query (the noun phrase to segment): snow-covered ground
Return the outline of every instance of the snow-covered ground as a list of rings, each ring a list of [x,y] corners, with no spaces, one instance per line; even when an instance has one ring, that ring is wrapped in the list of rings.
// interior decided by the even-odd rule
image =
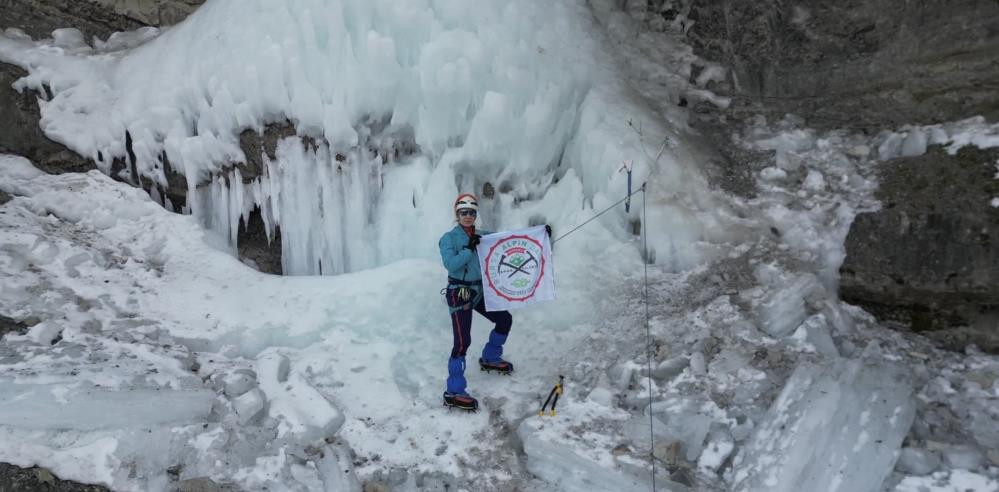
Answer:
[[[926,144],[996,146],[999,128],[977,119],[868,137],[835,132],[819,135],[791,116],[780,122],[755,122],[733,138],[748,148],[776,151],[772,165],[758,172],[756,199],[730,197],[708,187],[692,135],[672,102],[646,106],[642,98],[696,97],[725,105],[702,87],[723,68],[714,66],[693,84],[687,83],[692,56],[667,25],[661,38],[634,37],[633,13],[617,11],[613,2],[406,2],[309,0],[211,0],[184,23],[164,31],[147,30],[88,45],[71,30],[37,42],[9,29],[0,39],[0,58],[31,71],[17,86],[51,91],[52,99],[40,101],[46,133],[111,171],[113,159],[135,158],[116,177],[137,184],[166,186],[163,152],[191,186],[188,204],[170,204],[99,172],[49,176],[19,157],[0,156],[0,190],[14,197],[0,206],[0,314],[31,326],[0,341],[0,462],[47,467],[63,478],[134,490],[168,490],[179,480],[205,476],[243,489],[358,490],[365,480],[407,491],[449,487],[467,490],[650,490],[654,455],[658,490],[999,490],[999,358],[974,352],[956,354],[937,350],[926,340],[885,329],[866,313],[836,300],[837,273],[850,223],[857,212],[875,208],[873,171],[879,159],[925,152]],[[493,183],[500,193],[484,202],[482,222],[495,230],[546,221],[565,231],[625,195],[623,161],[650,185],[648,197],[636,196],[629,214],[620,207],[555,245],[559,301],[517,312],[507,352],[519,370],[512,378],[470,372],[470,388],[486,409],[478,414],[449,413],[439,405],[451,337],[435,240],[450,226],[450,202],[457,193]],[[286,272],[339,275],[278,277],[259,273],[234,258],[235,227],[254,206],[281,232]],[[245,183],[222,162],[243,160],[238,131],[286,119],[311,139],[285,138],[263,175]],[[647,368],[641,246],[636,223],[649,235],[652,371]],[[568,379],[557,418],[536,415],[559,373]],[[420,151],[400,158],[374,150],[405,144]],[[660,68],[635,65],[651,52],[670,57]],[[473,338],[484,341],[486,321],[477,317]],[[232,176],[194,186],[219,170]]]

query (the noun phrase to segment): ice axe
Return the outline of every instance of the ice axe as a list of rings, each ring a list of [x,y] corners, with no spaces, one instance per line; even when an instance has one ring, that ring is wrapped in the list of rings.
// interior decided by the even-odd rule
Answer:
[[[526,253],[530,258],[519,266],[509,263],[505,262],[506,255],[501,256],[499,264],[501,266],[506,266],[510,267],[514,269],[510,274],[508,278],[519,272],[528,275],[530,274],[522,269],[527,266],[526,265],[532,262],[538,263],[536,259],[528,250]]]
[[[549,403],[551,403],[550,417],[556,416],[556,407],[559,397],[563,392],[563,386],[564,376],[559,375],[559,381],[551,391],[544,403],[539,413],[539,416],[545,416],[545,411]]]

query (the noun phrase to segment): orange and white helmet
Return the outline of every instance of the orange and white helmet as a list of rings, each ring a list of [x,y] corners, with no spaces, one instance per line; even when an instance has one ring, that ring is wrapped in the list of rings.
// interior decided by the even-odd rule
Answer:
[[[457,214],[458,210],[467,209],[477,210],[478,205],[476,196],[468,193],[463,193],[457,197],[454,206],[454,210]]]

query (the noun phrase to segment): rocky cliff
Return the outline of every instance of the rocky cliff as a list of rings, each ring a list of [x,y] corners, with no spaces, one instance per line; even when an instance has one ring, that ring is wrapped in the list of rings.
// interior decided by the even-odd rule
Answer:
[[[688,15],[688,39],[698,55],[730,68],[725,81],[709,82],[709,88],[733,100],[726,112],[709,106],[695,111],[693,125],[722,136],[715,139],[733,170],[745,165],[722,135],[735,131],[745,118],[761,114],[775,120],[789,112],[805,118],[809,126],[821,129],[841,129],[873,135],[908,124],[933,124],[982,115],[992,123],[999,117],[999,3],[991,0],[926,1],[814,0],[785,1],[693,0],[687,3],[649,0],[664,16]],[[926,155],[889,160],[879,167],[881,211],[858,215],[846,241],[847,256],[842,267],[841,297],[905,328],[924,332],[957,350],[971,341],[990,351],[999,351],[996,308],[999,304],[998,250],[999,210],[988,204],[999,192],[995,174],[996,152],[966,149],[953,156],[933,147]]]
[[[728,84],[719,84],[717,91],[776,114],[791,113],[806,117],[810,125],[820,128],[848,128],[868,131],[905,124],[936,123],[980,114],[993,121],[999,114],[999,3],[992,0],[933,0],[918,2],[902,0],[873,1],[869,0],[764,0],[748,2],[737,0],[692,0],[689,9],[689,40],[699,55],[732,68]]]
[[[105,38],[113,32],[130,30],[149,25],[170,25],[182,20],[197,8],[205,0],[0,0],[0,28],[16,27],[23,30],[33,37],[47,37],[55,29],[69,27],[76,28],[83,32],[87,40],[95,36]]]

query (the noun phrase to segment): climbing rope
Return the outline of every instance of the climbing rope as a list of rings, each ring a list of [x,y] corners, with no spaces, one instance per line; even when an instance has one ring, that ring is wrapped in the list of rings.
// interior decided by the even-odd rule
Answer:
[[[656,491],[655,457],[654,452],[655,447],[654,442],[654,430],[652,410],[653,397],[652,388],[652,357],[649,307],[648,288],[648,267],[649,259],[647,241],[647,233],[648,227],[646,211],[646,206],[647,196],[645,192],[646,186],[644,182],[639,190],[643,192],[642,217],[643,255],[644,277],[644,294],[645,312],[646,344],[648,371],[649,409],[650,433],[650,461],[652,468],[652,486],[653,492]]]
[[[652,488],[653,492],[657,491],[656,482],[656,470],[654,450],[654,419],[651,409],[653,401],[652,374],[652,344],[650,324],[648,285],[648,273],[649,253],[647,239],[648,224],[647,219],[647,203],[646,187],[647,183],[643,183],[639,189],[631,191],[631,170],[626,168],[628,175],[628,195],[614,203],[579,225],[552,241],[553,244],[568,236],[622,203],[627,201],[626,210],[630,208],[630,198],[637,193],[642,192],[642,231],[644,278],[645,327],[646,335],[646,349],[648,372],[648,387],[650,438],[650,447],[649,454],[652,471]],[[559,382],[549,395],[539,414],[543,416],[546,408],[553,395],[557,403],[558,395],[562,394],[562,375]],[[554,403],[552,404],[551,416],[555,415]]]
[[[645,186],[643,183],[642,187],[635,191],[629,193],[628,195],[614,203],[581,224],[575,227],[571,230],[561,235],[552,241],[553,244],[568,236],[581,228],[627,200],[629,200],[631,196],[640,192],[644,192]]]

